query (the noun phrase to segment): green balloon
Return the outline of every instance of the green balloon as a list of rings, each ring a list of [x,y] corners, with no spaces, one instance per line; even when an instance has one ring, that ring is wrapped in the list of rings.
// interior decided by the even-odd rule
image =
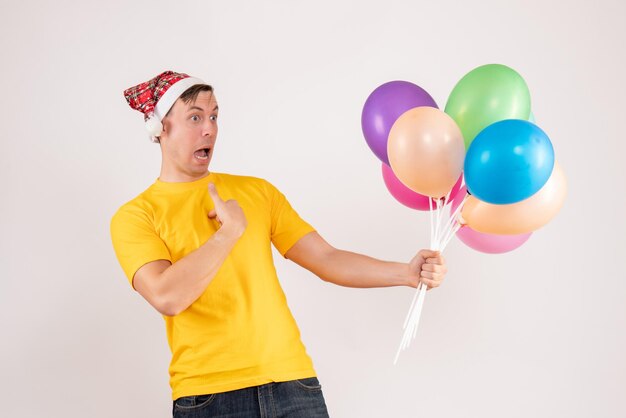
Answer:
[[[519,119],[528,120],[530,113],[530,93],[527,85],[521,76],[514,70],[504,65],[496,64],[489,64],[474,69],[467,74],[456,84],[449,97],[444,111],[454,119],[462,132],[467,149],[478,133],[491,124],[501,120],[510,119]]]

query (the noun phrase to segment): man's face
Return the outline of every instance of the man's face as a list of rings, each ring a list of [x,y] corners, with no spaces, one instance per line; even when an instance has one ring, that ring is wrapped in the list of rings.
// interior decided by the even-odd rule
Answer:
[[[169,113],[162,121],[164,129],[160,137],[164,165],[167,165],[168,171],[184,176],[194,178],[206,175],[209,163],[211,159],[218,131],[217,119],[218,113],[218,107],[216,99],[211,91],[201,91],[194,102],[185,103],[178,98]]]

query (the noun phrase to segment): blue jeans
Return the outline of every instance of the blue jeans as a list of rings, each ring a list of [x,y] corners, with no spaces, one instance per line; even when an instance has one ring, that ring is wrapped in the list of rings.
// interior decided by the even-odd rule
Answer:
[[[206,418],[210,417],[225,418],[329,418],[320,383],[316,377],[282,382],[278,382],[222,393],[180,397],[173,402],[173,418]]]

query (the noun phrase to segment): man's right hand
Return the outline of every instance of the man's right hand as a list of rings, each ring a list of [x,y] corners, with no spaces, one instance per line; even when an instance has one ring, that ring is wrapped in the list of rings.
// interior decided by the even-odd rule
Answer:
[[[133,286],[144,298],[162,314],[168,316],[174,316],[185,310],[204,292],[247,227],[247,222],[243,210],[235,200],[223,201],[219,196],[213,184],[209,184],[208,190],[216,208],[208,214],[209,218],[218,220],[222,226],[203,245],[172,264],[169,260],[156,260],[145,264],[137,270],[133,278]]]
[[[211,219],[216,219],[220,224],[222,228],[228,228],[235,236],[240,237],[244,232],[247,226],[247,220],[242,209],[236,200],[230,199],[226,201],[221,199],[213,183],[209,183],[208,187],[208,191],[214,203],[215,208],[209,212],[208,217]]]

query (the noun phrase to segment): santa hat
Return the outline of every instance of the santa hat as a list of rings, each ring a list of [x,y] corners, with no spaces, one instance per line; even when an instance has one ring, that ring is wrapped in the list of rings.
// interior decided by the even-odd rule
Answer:
[[[202,80],[182,73],[178,73],[171,71],[166,71],[148,81],[129,88],[124,91],[124,95],[130,107],[143,113],[146,126],[153,142],[158,142],[157,137],[161,135],[163,126],[161,121],[179,97],[189,88],[194,85],[201,84],[205,84]]]

